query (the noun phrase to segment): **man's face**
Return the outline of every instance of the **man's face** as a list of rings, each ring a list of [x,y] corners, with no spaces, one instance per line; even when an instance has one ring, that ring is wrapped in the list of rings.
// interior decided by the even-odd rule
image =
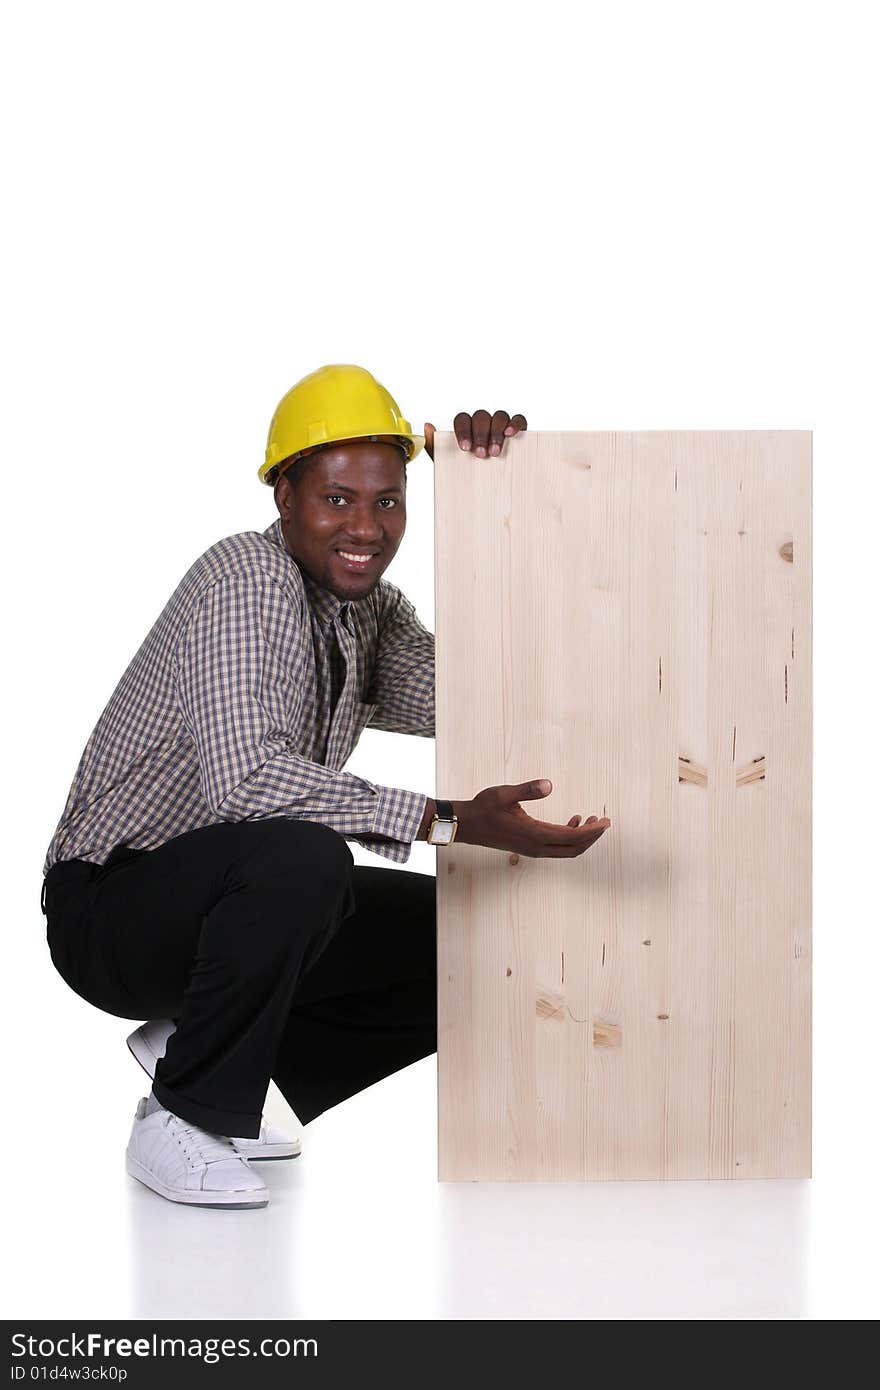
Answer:
[[[274,487],[286,544],[297,564],[317,584],[342,600],[360,600],[373,590],[398,549],[406,527],[405,471],[402,453],[395,444],[360,440],[326,446],[318,451],[310,471],[294,490],[283,474]],[[364,568],[350,567],[339,551],[371,555]]]

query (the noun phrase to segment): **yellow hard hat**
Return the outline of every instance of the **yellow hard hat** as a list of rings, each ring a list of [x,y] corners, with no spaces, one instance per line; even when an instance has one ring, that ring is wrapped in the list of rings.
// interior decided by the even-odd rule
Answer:
[[[270,425],[265,458],[257,473],[261,481],[271,486],[277,481],[276,465],[317,446],[338,441],[393,436],[404,446],[408,462],[424,447],[425,436],[413,433],[409,422],[403,418],[393,397],[365,368],[349,364],[332,364],[320,368],[306,376],[289,390],[277,406]]]

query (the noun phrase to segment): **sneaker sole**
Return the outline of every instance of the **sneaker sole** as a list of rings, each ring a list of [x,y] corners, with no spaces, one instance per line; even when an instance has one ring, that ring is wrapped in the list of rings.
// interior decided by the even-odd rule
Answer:
[[[154,1078],[157,1060],[158,1060],[137,1032],[126,1038],[128,1049],[150,1078]]]
[[[274,1160],[278,1161],[296,1158],[301,1155],[301,1148],[291,1149],[286,1145],[283,1152],[272,1152],[273,1145],[260,1145],[260,1151],[253,1151],[236,1144],[239,1152],[251,1162],[257,1162]]]
[[[126,1152],[126,1171],[134,1178],[164,1198],[182,1204],[228,1209],[249,1209],[267,1207],[269,1198],[267,1194],[260,1196],[255,1194],[249,1200],[247,1192],[231,1192],[227,1195],[197,1191],[182,1193],[178,1190],[170,1188]]]

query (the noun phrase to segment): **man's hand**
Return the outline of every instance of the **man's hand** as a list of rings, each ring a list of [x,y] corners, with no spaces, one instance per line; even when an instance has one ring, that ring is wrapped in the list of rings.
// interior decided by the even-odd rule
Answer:
[[[472,415],[464,412],[457,413],[454,420],[454,431],[460,448],[465,451],[472,451],[478,458],[501,454],[505,438],[527,429],[527,423],[523,414],[516,414],[511,418],[506,411],[498,410],[492,415],[486,410],[479,410]],[[425,448],[433,462],[434,456],[433,448],[435,429],[434,425],[426,422],[424,426]]]
[[[581,855],[595,843],[611,825],[610,818],[590,816],[583,825],[578,824],[580,816],[573,816],[565,825],[548,823],[531,817],[523,810],[520,801],[546,797],[553,788],[550,779],[540,779],[522,784],[494,786],[482,790],[471,800],[451,802],[458,819],[457,841],[523,854],[529,857],[575,857]]]

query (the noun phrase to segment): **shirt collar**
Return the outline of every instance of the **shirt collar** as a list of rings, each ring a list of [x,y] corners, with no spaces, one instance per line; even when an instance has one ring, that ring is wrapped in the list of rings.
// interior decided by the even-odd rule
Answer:
[[[343,619],[347,621],[348,612],[352,606],[352,601],[341,600],[332,592],[321,587],[297,565],[302,579],[309,607],[317,615],[323,627],[327,627],[342,614]],[[279,517],[262,533],[267,540],[281,548],[293,564],[297,564],[287,546]]]

